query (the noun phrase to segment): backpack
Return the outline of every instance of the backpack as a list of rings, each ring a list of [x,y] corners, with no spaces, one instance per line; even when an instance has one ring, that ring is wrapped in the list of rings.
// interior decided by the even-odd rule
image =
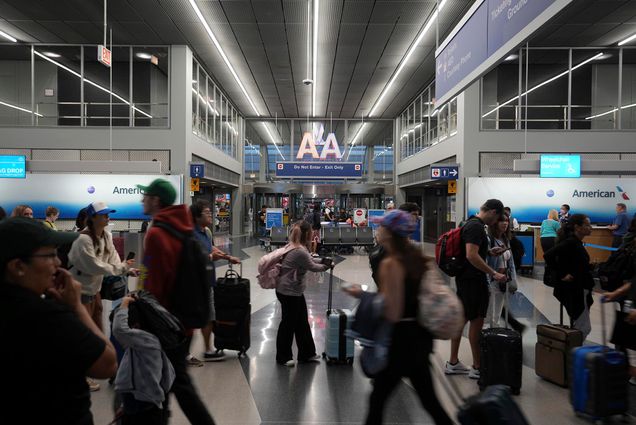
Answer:
[[[442,272],[449,276],[453,277],[459,275],[464,268],[465,262],[465,253],[461,238],[461,233],[462,227],[460,226],[445,233],[437,240],[435,248],[435,254],[436,262]]]
[[[432,334],[434,338],[443,340],[457,337],[461,332],[465,323],[463,306],[457,295],[449,286],[445,284],[436,270],[428,269],[424,274],[420,283],[420,291],[418,297],[419,302],[418,309],[418,323]]]
[[[601,288],[606,291],[614,291],[623,285],[625,280],[630,280],[634,274],[634,253],[632,249],[628,248],[622,248],[611,255],[606,262],[602,263],[599,267],[598,272]]]
[[[163,307],[151,293],[141,290],[136,293],[135,301],[129,305],[129,317],[132,315],[139,321],[143,329],[157,336],[164,350],[170,350],[175,348],[182,344],[186,338],[186,332],[181,322],[172,314]]]
[[[155,222],[153,226],[164,230],[182,243],[182,247],[176,275],[176,280],[171,300],[172,311],[185,327],[189,329],[203,328],[209,321],[210,309],[210,285],[212,277],[208,257],[193,231],[183,233],[178,231],[166,223],[162,222]]]
[[[264,289],[275,289],[277,286],[281,276],[282,266],[282,262],[286,254],[296,248],[288,244],[284,247],[278,249],[264,256],[259,260],[257,268],[258,273],[257,278],[258,284]]]

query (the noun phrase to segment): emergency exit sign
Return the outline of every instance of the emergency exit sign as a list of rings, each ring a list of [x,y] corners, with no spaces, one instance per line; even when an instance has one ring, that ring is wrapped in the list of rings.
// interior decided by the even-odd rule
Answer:
[[[98,61],[104,65],[110,68],[112,60],[111,51],[104,46],[99,44],[98,49]]]

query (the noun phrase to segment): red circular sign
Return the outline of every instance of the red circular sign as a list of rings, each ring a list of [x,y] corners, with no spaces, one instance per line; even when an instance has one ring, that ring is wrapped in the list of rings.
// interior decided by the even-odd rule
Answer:
[[[356,210],[356,214],[357,216],[361,216],[363,215],[363,211],[361,210]]]

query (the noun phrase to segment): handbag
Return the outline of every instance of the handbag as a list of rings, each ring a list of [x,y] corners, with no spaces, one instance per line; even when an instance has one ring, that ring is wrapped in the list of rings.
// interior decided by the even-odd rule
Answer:
[[[102,286],[100,292],[101,298],[104,300],[112,300],[110,301],[118,300],[122,298],[126,295],[128,287],[128,279],[124,276],[105,276],[102,281]]]
[[[429,331],[436,339],[450,339],[459,335],[465,323],[463,307],[457,295],[443,281],[439,273],[434,270],[429,269],[424,274],[420,283],[418,318],[419,324]]]

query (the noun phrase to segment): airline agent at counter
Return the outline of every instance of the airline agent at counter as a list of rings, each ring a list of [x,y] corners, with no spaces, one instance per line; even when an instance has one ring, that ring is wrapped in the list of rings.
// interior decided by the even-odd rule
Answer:
[[[612,230],[613,239],[612,242],[612,247],[617,248],[622,244],[623,236],[627,233],[629,226],[630,220],[627,215],[627,206],[623,203],[616,203],[616,212],[617,214],[612,225],[608,226],[608,229]]]

